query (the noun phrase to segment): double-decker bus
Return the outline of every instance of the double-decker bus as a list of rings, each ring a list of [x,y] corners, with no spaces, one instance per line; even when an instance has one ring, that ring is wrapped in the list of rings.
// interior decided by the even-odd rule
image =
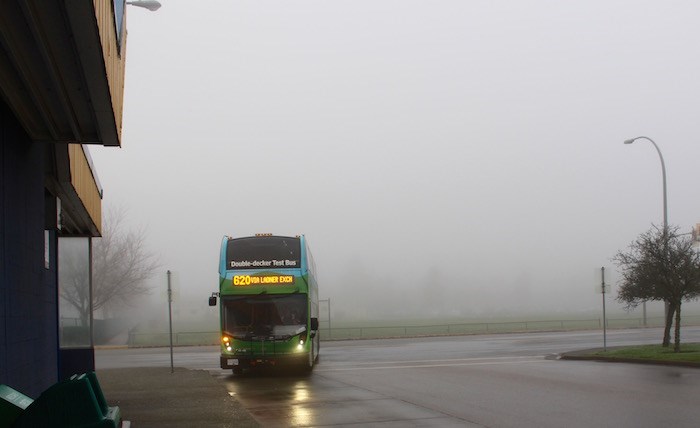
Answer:
[[[225,236],[221,243],[219,267],[219,293],[213,293],[209,300],[210,307],[217,304],[216,295],[220,297],[221,369],[231,369],[235,373],[258,366],[295,366],[310,372],[317,359],[320,345],[318,327],[318,288],[314,261],[304,236],[291,237],[268,234],[256,234],[255,236],[235,238]]]

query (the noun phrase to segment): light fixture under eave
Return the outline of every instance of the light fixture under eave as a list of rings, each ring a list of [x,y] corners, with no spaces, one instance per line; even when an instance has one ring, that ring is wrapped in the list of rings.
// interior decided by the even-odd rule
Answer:
[[[154,0],[135,0],[131,1],[127,1],[126,4],[129,5],[140,7],[147,9],[150,11],[154,11],[158,10],[161,6],[161,2]]]

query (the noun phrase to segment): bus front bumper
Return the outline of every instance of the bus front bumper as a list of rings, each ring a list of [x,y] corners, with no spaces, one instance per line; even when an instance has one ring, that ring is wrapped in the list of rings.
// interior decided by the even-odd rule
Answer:
[[[262,356],[243,356],[237,355],[235,356],[222,354],[220,357],[221,369],[243,369],[261,366],[283,366],[304,364],[309,358],[307,353],[295,353],[293,354],[281,354]]]

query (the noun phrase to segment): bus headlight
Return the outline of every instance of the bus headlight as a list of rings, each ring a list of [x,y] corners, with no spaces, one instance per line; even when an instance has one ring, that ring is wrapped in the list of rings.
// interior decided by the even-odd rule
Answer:
[[[299,351],[303,350],[304,344],[304,339],[300,337],[299,342],[299,344],[297,346],[297,350]]]
[[[231,350],[232,352],[231,339],[229,336],[224,335],[223,337],[222,335],[222,343],[226,350],[230,352]]]

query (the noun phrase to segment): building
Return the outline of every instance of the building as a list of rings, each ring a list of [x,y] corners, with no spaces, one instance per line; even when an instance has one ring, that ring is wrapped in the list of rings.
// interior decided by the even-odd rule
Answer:
[[[63,259],[77,261],[87,280],[83,285],[89,302],[91,237],[101,236],[101,190],[84,145],[120,146],[126,45],[125,0],[10,0],[0,2],[0,381],[34,398],[52,384],[71,374],[94,369],[94,352],[91,341],[91,310],[87,321],[65,326],[59,290],[66,273],[59,267]]]

